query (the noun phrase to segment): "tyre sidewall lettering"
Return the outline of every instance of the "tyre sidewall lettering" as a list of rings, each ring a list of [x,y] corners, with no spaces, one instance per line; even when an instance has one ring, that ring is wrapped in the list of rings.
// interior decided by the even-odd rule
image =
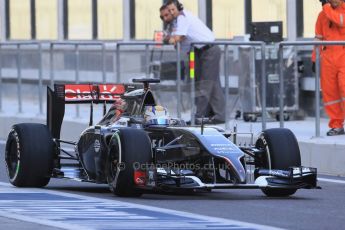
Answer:
[[[271,156],[269,146],[264,134],[265,133],[262,133],[259,138],[262,142],[264,146],[263,146],[265,150],[267,159],[266,159],[267,161],[268,169],[271,169]]]
[[[116,147],[118,152],[119,158],[116,166],[117,168],[115,178],[110,178],[110,175],[112,175],[112,172],[108,172],[109,174],[108,182],[110,186],[109,186],[110,188],[115,190],[117,186],[117,181],[119,176],[120,170],[119,165],[121,165],[121,156],[122,154],[120,134],[119,131],[117,131],[113,134],[111,142],[110,143],[114,142],[113,141],[117,143],[115,144],[111,144]],[[110,152],[108,157],[110,160],[112,152]],[[108,166],[108,170],[112,170],[111,169],[110,165]],[[110,150],[110,151],[113,149],[111,145]],[[109,164],[110,164],[112,164],[110,161]]]
[[[18,133],[13,129],[10,131],[9,138],[11,142],[15,141],[16,148],[17,154],[16,152],[17,158],[17,162],[16,169],[11,169],[16,171],[15,172],[13,176],[14,177],[10,177],[10,171],[9,173],[10,168],[8,164],[11,162],[6,161],[6,169],[10,182],[14,182],[18,176],[20,168],[21,151],[21,147],[20,140]],[[9,151],[11,151],[11,146],[8,146],[8,147],[5,154],[8,156],[10,154]],[[13,143],[11,143],[12,146]]]

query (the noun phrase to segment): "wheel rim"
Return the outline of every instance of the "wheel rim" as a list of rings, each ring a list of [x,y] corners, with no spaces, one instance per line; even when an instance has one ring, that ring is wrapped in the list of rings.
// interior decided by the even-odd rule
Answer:
[[[108,174],[107,178],[109,186],[111,190],[115,190],[117,184],[117,180],[119,176],[121,161],[121,149],[120,138],[118,133],[116,133],[112,136],[116,139],[116,142],[111,149],[109,154],[108,161]]]
[[[272,169],[272,165],[270,151],[268,145],[265,146],[266,157],[266,161],[268,169],[270,170]]]
[[[7,170],[10,180],[14,180],[17,176],[19,172],[20,166],[20,152],[19,145],[15,140],[11,140],[9,147],[6,152],[6,162]]]
[[[272,164],[271,159],[270,152],[267,142],[265,139],[266,138],[262,135],[260,138],[260,145],[259,147],[264,150],[265,154],[265,158],[263,162],[266,165],[261,165],[261,168],[269,169],[270,171]]]

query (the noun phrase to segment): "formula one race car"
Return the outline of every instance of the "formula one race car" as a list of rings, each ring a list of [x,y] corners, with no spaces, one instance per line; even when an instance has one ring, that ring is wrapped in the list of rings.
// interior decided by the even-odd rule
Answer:
[[[226,133],[218,127],[198,126],[187,126],[183,120],[170,118],[164,107],[158,105],[149,87],[149,83],[158,83],[159,79],[135,79],[133,83],[144,83],[144,89],[135,89],[139,85],[103,84],[77,84],[55,85],[54,90],[47,88],[47,125],[28,123],[14,125],[8,136],[5,157],[9,179],[12,184],[19,187],[45,187],[51,178],[67,178],[81,181],[108,184],[111,191],[118,196],[136,196],[155,191],[188,191],[243,188],[259,188],[268,196],[288,196],[294,194],[300,188],[316,188],[317,172],[315,168],[302,167],[299,148],[294,134],[288,129],[279,128],[262,131],[254,146],[240,147],[230,140],[238,134]],[[90,103],[90,126],[82,132],[77,142],[65,141],[59,138],[65,110],[65,104],[74,104],[76,103]],[[94,103],[112,104],[109,110],[104,109],[104,116],[98,124],[92,125]],[[71,153],[62,148],[66,144],[74,145],[75,152]]]

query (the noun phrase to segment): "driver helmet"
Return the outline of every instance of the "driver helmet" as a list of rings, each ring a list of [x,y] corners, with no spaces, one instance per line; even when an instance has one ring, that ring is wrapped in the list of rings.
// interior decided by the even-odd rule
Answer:
[[[158,105],[154,106],[145,106],[144,114],[145,124],[149,126],[152,125],[169,125],[170,119],[167,109],[162,106]]]

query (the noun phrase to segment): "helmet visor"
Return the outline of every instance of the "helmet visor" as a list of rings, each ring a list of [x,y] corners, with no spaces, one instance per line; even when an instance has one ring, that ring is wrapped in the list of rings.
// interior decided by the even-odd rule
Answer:
[[[152,119],[151,119],[147,121],[147,125],[169,125],[169,119],[165,118],[154,118]]]

